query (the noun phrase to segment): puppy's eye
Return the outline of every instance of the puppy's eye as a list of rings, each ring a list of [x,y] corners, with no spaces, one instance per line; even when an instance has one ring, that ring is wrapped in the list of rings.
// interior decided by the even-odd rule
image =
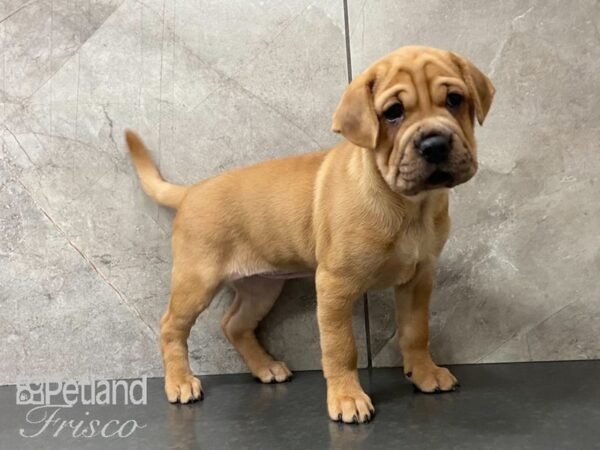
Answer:
[[[404,114],[404,108],[402,103],[395,103],[389,107],[383,112],[383,116],[387,122],[396,122],[401,119]]]
[[[447,97],[446,102],[447,106],[454,109],[458,108],[463,102],[464,101],[464,97],[460,94],[456,93],[449,93]]]

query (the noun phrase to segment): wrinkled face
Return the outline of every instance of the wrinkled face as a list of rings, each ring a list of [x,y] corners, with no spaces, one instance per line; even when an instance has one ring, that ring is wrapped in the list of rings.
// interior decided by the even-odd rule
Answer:
[[[410,196],[425,190],[443,187],[451,187],[469,180],[477,170],[476,146],[473,137],[473,110],[468,90],[460,75],[452,70],[452,66],[436,59],[421,56],[408,64],[388,71],[387,77],[374,86],[374,106],[380,124],[379,139],[376,154],[376,162],[384,178],[393,189]]]
[[[352,83],[344,95],[334,118],[334,130],[342,133],[351,141],[374,152],[375,161],[381,174],[393,191],[411,196],[427,190],[452,187],[465,182],[473,176],[477,169],[476,145],[473,132],[475,115],[481,123],[489,108],[494,91],[490,81],[466,60],[448,52],[422,47],[405,47],[378,61]]]

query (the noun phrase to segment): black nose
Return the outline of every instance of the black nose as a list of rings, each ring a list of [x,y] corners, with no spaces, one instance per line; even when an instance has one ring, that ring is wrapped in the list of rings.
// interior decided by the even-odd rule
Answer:
[[[418,153],[429,163],[438,164],[447,160],[450,149],[450,136],[445,134],[431,134],[426,136],[419,141],[417,148]]]

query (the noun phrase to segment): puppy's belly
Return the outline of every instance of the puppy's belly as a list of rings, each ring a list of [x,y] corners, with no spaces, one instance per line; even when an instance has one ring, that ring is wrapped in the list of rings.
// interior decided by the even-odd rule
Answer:
[[[260,273],[255,275],[257,276],[270,279],[280,279],[285,280],[290,279],[303,278],[314,277],[314,272],[268,272],[266,273]]]
[[[285,280],[303,278],[314,277],[314,272],[290,272],[268,271],[264,272],[260,271],[255,273],[237,273],[231,274],[228,281],[232,282],[240,279],[251,278],[251,277],[271,279]]]

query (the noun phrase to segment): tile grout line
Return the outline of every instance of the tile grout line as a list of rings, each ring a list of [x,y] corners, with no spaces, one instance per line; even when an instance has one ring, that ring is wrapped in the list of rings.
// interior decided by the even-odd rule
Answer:
[[[343,0],[344,29],[347,70],[348,83],[352,83],[352,64],[351,55],[350,36],[349,27],[348,4],[348,0]],[[371,347],[370,324],[368,296],[366,291],[362,296],[363,302],[363,308],[367,357],[367,368],[372,369],[372,352]]]
[[[366,339],[367,361],[367,368],[372,370],[372,353],[371,348],[370,329],[369,306],[368,299],[368,295],[366,291],[363,295],[363,307],[364,313],[365,331]]]
[[[343,0],[344,29],[345,39],[346,60],[347,64],[347,73],[348,83],[351,83],[352,79],[352,67],[351,56],[350,37],[349,26],[348,9],[348,5],[347,0]]]

